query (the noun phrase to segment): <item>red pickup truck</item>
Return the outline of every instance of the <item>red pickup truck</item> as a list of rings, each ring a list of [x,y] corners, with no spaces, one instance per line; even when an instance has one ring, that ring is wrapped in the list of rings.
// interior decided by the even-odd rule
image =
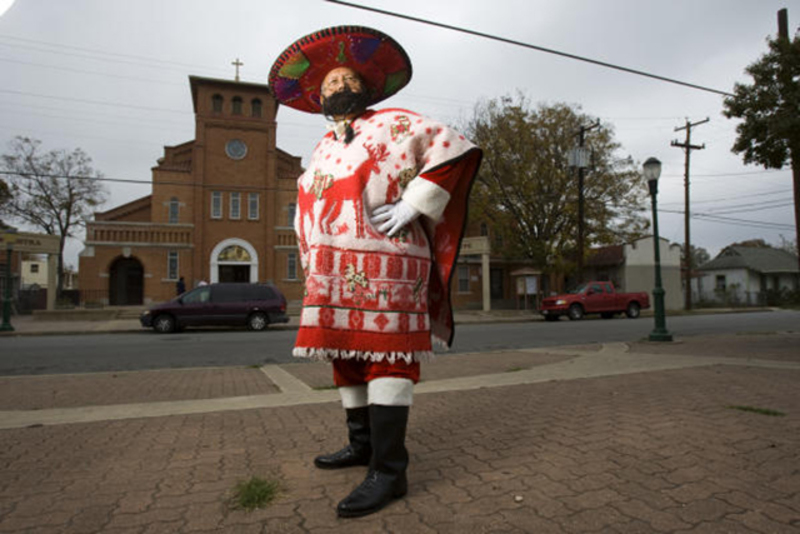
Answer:
[[[570,320],[581,320],[585,314],[599,313],[603,318],[612,318],[615,314],[624,313],[630,318],[638,318],[642,309],[650,308],[649,296],[646,292],[630,293],[617,293],[611,282],[587,282],[569,293],[543,299],[539,312],[549,321],[557,321],[561,315],[567,315]]]

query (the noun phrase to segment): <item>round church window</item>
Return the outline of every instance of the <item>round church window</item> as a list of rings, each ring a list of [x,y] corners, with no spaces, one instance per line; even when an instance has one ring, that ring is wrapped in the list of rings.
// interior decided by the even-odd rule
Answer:
[[[237,160],[241,160],[246,156],[247,152],[247,146],[242,140],[238,139],[233,139],[228,141],[225,147],[226,154],[232,159]]]

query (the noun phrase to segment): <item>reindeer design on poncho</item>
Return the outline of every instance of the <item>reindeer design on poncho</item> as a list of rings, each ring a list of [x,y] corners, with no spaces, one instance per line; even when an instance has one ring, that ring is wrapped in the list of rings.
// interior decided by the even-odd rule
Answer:
[[[361,239],[365,238],[368,231],[371,237],[378,237],[365,223],[364,218],[363,192],[371,174],[380,172],[379,164],[386,160],[389,155],[385,144],[379,144],[375,146],[365,144],[369,157],[357,167],[353,173],[347,177],[328,180],[326,176],[319,183],[315,175],[315,185],[312,189],[312,193],[317,191],[316,200],[320,200],[325,203],[320,210],[319,223],[320,230],[327,235],[334,235],[332,225],[340,217],[345,201],[352,201],[356,222],[355,237]],[[301,214],[304,209],[301,205]]]

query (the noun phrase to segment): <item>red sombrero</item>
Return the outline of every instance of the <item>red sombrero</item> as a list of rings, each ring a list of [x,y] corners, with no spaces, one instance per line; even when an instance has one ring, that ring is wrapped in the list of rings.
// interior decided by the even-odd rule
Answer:
[[[409,82],[412,72],[410,60],[401,46],[389,36],[371,28],[356,26],[337,26],[312,33],[298,40],[286,49],[274,63],[269,76],[269,85],[274,95],[282,104],[306,112],[321,113],[320,88],[323,79],[328,72],[337,67],[349,67],[360,74],[370,93],[370,106],[395,94]]]

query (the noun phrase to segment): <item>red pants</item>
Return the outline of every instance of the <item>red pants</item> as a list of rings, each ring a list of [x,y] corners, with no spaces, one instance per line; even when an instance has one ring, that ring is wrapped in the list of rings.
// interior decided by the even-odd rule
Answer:
[[[334,359],[333,366],[334,384],[338,387],[363,385],[376,378],[389,377],[411,379],[416,385],[420,377],[420,363],[415,361],[409,364],[402,360],[397,360],[394,364],[387,361],[374,362],[369,360],[348,359]]]

